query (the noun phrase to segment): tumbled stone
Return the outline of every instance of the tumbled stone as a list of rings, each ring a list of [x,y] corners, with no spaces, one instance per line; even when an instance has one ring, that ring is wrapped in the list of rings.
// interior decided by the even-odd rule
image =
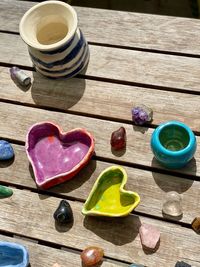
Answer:
[[[20,84],[24,86],[26,86],[30,85],[31,81],[31,78],[22,70],[15,66],[11,68],[10,69],[10,74],[12,79],[15,80]]]
[[[10,143],[4,140],[0,140],[0,160],[8,160],[14,157],[14,151]]]
[[[176,267],[193,267],[191,265],[186,263],[182,261],[180,261],[182,262],[178,261],[175,266]]]
[[[155,227],[151,225],[147,224],[142,224],[139,229],[139,231],[141,242],[144,247],[148,249],[153,250],[155,249],[160,239],[160,234],[159,230]]]
[[[51,267],[62,267],[57,263],[56,263]]]
[[[126,144],[126,131],[124,127],[120,127],[120,128],[112,133],[110,143],[113,149],[116,150],[120,150],[124,148],[125,148]]]
[[[152,121],[153,117],[153,110],[145,105],[142,104],[142,105],[135,107],[132,109],[132,117],[133,123],[134,121],[136,125],[142,125],[146,123],[147,122],[148,122]]]
[[[183,212],[182,211],[182,207],[181,203],[182,199],[181,200],[181,195],[174,191],[170,191],[172,192],[167,192],[163,203],[163,207],[162,210],[164,214],[175,217],[181,216]]]
[[[97,264],[101,262],[104,255],[104,252],[102,248],[92,246],[87,248],[82,251],[81,256],[82,261],[85,266],[92,266]]]
[[[200,234],[200,217],[196,217],[193,221],[192,223],[192,227],[195,232],[199,234]]]
[[[12,196],[13,192],[14,191],[10,188],[5,186],[0,185],[0,198],[4,198]]]
[[[58,207],[54,213],[54,218],[58,223],[62,224],[69,223],[73,222],[73,215],[72,210],[69,204],[66,200],[61,200],[61,201]]]

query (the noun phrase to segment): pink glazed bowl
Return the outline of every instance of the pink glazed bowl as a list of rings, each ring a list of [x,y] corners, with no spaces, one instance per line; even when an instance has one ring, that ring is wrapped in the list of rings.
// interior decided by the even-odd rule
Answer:
[[[33,125],[28,131],[26,138],[26,152],[29,160],[33,168],[35,179],[37,186],[46,189],[66,181],[70,179],[76,175],[89,161],[94,152],[94,139],[92,135],[84,129],[78,128],[65,133],[56,125],[50,122],[41,122]]]

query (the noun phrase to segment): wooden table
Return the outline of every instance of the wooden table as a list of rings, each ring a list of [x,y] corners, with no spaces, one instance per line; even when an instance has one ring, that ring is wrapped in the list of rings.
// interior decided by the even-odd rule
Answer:
[[[30,1],[2,0],[0,6],[0,137],[12,142],[15,152],[14,162],[0,163],[0,184],[12,187],[14,191],[13,197],[0,200],[0,239],[19,242],[26,245],[30,253],[31,267],[43,267],[52,266],[56,261],[62,267],[81,267],[80,252],[86,247],[92,245],[102,247],[105,251],[105,260],[102,267],[127,266],[133,262],[152,267],[173,267],[177,261],[184,261],[196,267],[200,266],[200,237],[191,228],[191,222],[196,216],[200,216],[200,148],[198,147],[195,157],[186,168],[178,171],[167,170],[160,166],[153,157],[149,144],[152,132],[157,125],[164,121],[175,119],[182,121],[190,126],[196,134],[198,144],[200,136],[200,22],[196,20],[181,18],[83,8],[76,7],[79,18],[79,24],[90,45],[91,58],[86,73],[70,80],[54,81],[43,78],[33,70],[25,45],[19,35],[18,26],[21,16],[35,3]],[[88,165],[72,180],[46,191],[37,189],[31,169],[24,149],[25,136],[29,127],[34,123],[47,120],[59,124],[64,131],[77,127],[84,127],[96,137],[96,154]],[[141,197],[141,203],[129,217],[112,220],[104,220],[93,217],[84,217],[81,213],[82,206],[100,172],[114,163],[123,166],[128,174],[127,189],[138,192]],[[147,254],[143,251],[138,233],[138,228],[142,222],[149,223],[159,228],[161,235],[160,246],[156,253]],[[162,202],[166,192],[174,190],[181,194],[183,199],[183,217],[180,221],[166,220],[162,215]],[[56,228],[52,215],[61,199],[68,199],[74,214],[74,226]],[[131,107],[143,103],[155,110],[153,123],[147,127],[139,127],[132,124]],[[127,132],[127,151],[121,156],[113,154],[110,147],[110,137],[112,132],[123,125]],[[21,89],[10,79],[9,68],[14,65],[19,66],[32,77],[32,87],[28,90]]]

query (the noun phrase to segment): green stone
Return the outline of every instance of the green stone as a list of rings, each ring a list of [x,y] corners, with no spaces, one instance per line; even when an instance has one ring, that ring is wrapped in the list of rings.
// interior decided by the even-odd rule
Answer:
[[[0,185],[0,198],[4,198],[12,196],[13,192],[14,191],[10,188],[5,186]]]

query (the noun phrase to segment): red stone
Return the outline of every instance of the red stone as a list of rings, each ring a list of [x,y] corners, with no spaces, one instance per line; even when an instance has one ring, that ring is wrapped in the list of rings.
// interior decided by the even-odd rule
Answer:
[[[116,150],[120,150],[124,148],[125,148],[126,144],[126,131],[124,127],[120,127],[120,128],[112,133],[110,143],[113,149]]]
[[[90,247],[89,247],[82,251],[81,256],[82,261],[85,267],[86,266],[93,266],[101,262],[103,257],[104,253],[103,249],[96,247],[92,246]]]

